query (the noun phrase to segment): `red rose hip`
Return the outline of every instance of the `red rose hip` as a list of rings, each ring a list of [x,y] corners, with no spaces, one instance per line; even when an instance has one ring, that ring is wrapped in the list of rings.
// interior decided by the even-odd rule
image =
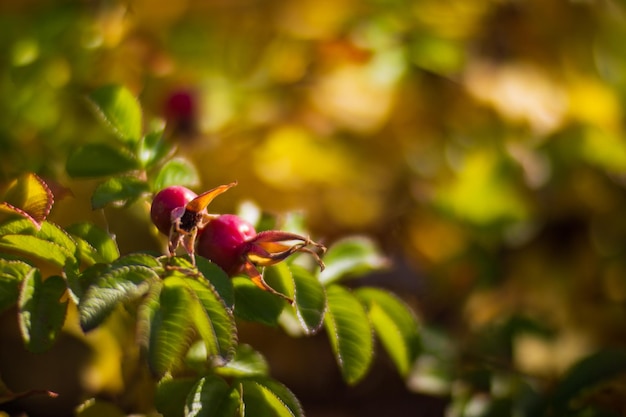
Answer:
[[[246,241],[256,236],[256,232],[254,228],[250,223],[235,215],[229,214],[224,214],[210,221],[200,233],[197,245],[197,253],[207,258],[219,266],[231,276],[241,272],[242,268],[245,263],[244,253]]]
[[[196,193],[182,186],[170,186],[158,192],[155,196],[152,202],[150,215],[152,221],[161,233],[169,236],[172,223],[171,214],[173,210],[180,207],[184,207],[192,200],[197,197]]]

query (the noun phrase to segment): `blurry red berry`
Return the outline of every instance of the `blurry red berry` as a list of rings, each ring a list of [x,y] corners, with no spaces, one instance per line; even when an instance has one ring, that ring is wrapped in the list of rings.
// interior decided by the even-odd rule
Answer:
[[[168,96],[164,105],[164,114],[169,131],[176,135],[191,138],[198,132],[198,100],[195,93],[190,90],[178,90],[173,92]]]
[[[171,211],[177,208],[183,207],[197,196],[197,194],[183,186],[170,186],[158,192],[153,199],[151,207],[151,217],[152,221],[161,233],[169,236],[171,227]]]
[[[252,224],[235,215],[229,214],[224,214],[210,221],[200,232],[197,245],[197,253],[202,256],[207,258],[219,266],[231,276],[241,272],[242,268],[247,261],[244,252],[246,248],[246,241],[255,237],[256,232]]]

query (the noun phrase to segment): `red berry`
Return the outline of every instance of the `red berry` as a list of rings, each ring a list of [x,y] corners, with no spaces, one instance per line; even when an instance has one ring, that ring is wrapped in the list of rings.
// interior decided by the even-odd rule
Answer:
[[[198,240],[197,253],[202,256],[207,258],[219,266],[231,276],[240,272],[245,261],[243,252],[247,246],[244,244],[247,240],[256,237],[256,232],[252,224],[235,215],[229,214],[224,214],[212,220],[201,230]]]
[[[170,186],[158,192],[153,199],[151,207],[151,219],[161,233],[169,236],[171,225],[171,211],[179,207],[184,207],[190,201],[195,198],[197,194],[183,186]]]

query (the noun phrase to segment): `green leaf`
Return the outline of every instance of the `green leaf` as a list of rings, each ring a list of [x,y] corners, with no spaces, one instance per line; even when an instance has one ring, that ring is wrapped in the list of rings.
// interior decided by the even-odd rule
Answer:
[[[338,285],[332,285],[326,288],[328,307],[324,321],[331,345],[333,351],[344,379],[348,384],[353,385],[360,381],[366,374],[371,364],[373,357],[373,337],[368,318],[363,306],[356,297],[343,287]]]
[[[222,362],[233,356],[237,342],[237,329],[232,312],[226,306],[209,282],[202,282],[189,278],[170,277],[166,280],[173,285],[180,285],[186,288],[194,302],[190,305],[188,314],[191,315],[194,324],[206,346],[208,358],[212,358],[218,356],[222,358]]]
[[[81,327],[85,331],[92,330],[103,322],[119,303],[136,298],[146,293],[149,286],[150,280],[158,277],[154,271],[148,267],[137,265],[117,266],[107,269],[95,279],[95,283],[87,289],[81,299],[78,307]],[[102,268],[97,263],[93,268]]]
[[[197,382],[195,378],[163,378],[157,385],[154,404],[157,411],[164,417],[183,417],[185,414],[185,409],[187,398]]]
[[[172,159],[163,165],[153,182],[153,190],[157,191],[173,185],[180,185],[189,187],[193,187],[198,185],[200,181],[199,176],[192,162],[180,157]]]
[[[212,285],[228,308],[232,309],[234,305],[234,291],[233,284],[230,278],[221,268],[204,257],[196,256],[196,264],[199,271]]]
[[[185,412],[185,417],[232,417],[234,409],[238,404],[231,395],[231,390],[227,383],[222,379],[214,375],[209,375],[199,379],[189,393],[186,401]]]
[[[284,300],[275,295],[263,290],[258,287],[247,277],[239,276],[232,279],[235,297],[235,315],[247,321],[254,321],[273,326],[277,325],[279,316],[281,312],[286,304]]]
[[[133,253],[128,255],[121,257],[113,262],[112,265],[113,267],[124,266],[143,266],[154,270],[158,270],[162,268],[162,266],[158,259],[153,256],[149,254],[143,253]]]
[[[317,278],[310,272],[304,268],[298,265],[288,265],[283,263],[270,266],[265,268],[264,277],[268,284],[278,290],[284,291],[288,296],[294,300],[294,306],[296,315],[303,329],[306,334],[314,334],[320,329],[323,323],[324,314],[326,310],[326,297],[324,288]]]
[[[282,384],[272,379],[265,377],[251,377],[239,380],[240,385],[243,393],[243,400],[245,407],[245,416],[290,417],[305,417],[300,403],[293,393]]]
[[[69,157],[66,164],[66,169],[69,175],[76,178],[108,176],[122,174],[135,169],[139,169],[139,164],[132,155],[120,148],[115,148],[106,144],[100,143],[93,143],[84,145],[76,149]]]
[[[76,263],[75,254],[77,250],[76,244],[72,238],[63,230],[56,225],[50,222],[44,221],[39,229],[35,228],[30,221],[23,219],[9,221],[0,227],[0,249],[16,252],[41,260],[49,262],[60,267],[64,267]]]
[[[371,271],[380,269],[386,266],[388,262],[370,238],[359,236],[342,239],[333,244],[328,250],[324,257],[324,261],[326,268],[320,274],[320,281],[326,285],[347,276],[359,276]]]
[[[135,97],[124,87],[113,85],[109,85],[100,88],[92,93],[89,98],[94,105],[98,113],[108,125],[117,137],[126,143],[135,143],[141,138],[142,126],[142,115],[140,105]]]
[[[380,289],[364,287],[357,290],[354,294],[364,302],[375,331],[385,349],[392,359],[401,375],[407,377],[418,354],[420,347],[419,325],[411,310],[396,296],[386,291]]]
[[[64,248],[55,243],[41,239],[35,236],[25,235],[5,235],[0,238],[0,250],[6,250],[23,254],[30,257],[48,262],[61,268],[65,266],[68,259],[73,259],[73,255]]]
[[[261,353],[253,349],[250,345],[244,344],[238,345],[233,359],[221,367],[216,368],[215,371],[221,375],[227,377],[261,376],[267,376],[269,371],[269,367],[266,360]]]
[[[115,241],[108,233],[91,223],[86,222],[82,222],[71,225],[65,229],[74,237],[78,244],[78,250],[81,257],[96,262],[108,263],[113,261],[119,257],[119,250]]]
[[[143,137],[139,144],[137,155],[140,163],[145,169],[149,169],[158,164],[170,154],[174,151],[168,142],[164,140],[162,131],[155,131],[147,134]]]
[[[110,178],[96,187],[91,199],[92,209],[99,209],[104,207],[109,204],[124,205],[129,205],[141,197],[145,193],[149,191],[149,187],[146,182],[135,177],[127,176]]]
[[[191,344],[194,333],[193,316],[190,312],[193,304],[199,301],[194,300],[184,286],[180,284],[180,278],[174,277],[169,277],[163,281],[163,287],[160,293],[159,304],[154,311],[150,325],[148,360],[152,371],[157,375],[162,375],[171,370],[181,363],[185,353]]]
[[[61,301],[66,291],[66,284],[63,278],[59,276],[51,276],[43,281],[39,270],[33,268],[26,276],[22,284],[19,300],[19,320],[20,328],[26,347],[33,352],[40,353],[50,348],[54,342],[64,323],[67,307],[67,301]]]
[[[15,304],[18,300],[20,292],[20,284],[26,276],[33,273],[33,267],[22,261],[0,259],[0,313]]]
[[[584,392],[603,382],[610,380],[626,372],[626,351],[619,349],[605,349],[597,352],[583,359],[571,367],[563,377],[553,392],[551,404],[555,408],[550,415],[566,415],[573,399]]]
[[[291,265],[290,267],[295,287],[294,299],[297,315],[304,329],[307,334],[314,334],[322,327],[325,313],[327,308],[326,295],[324,288],[320,281],[309,271],[297,265]]]

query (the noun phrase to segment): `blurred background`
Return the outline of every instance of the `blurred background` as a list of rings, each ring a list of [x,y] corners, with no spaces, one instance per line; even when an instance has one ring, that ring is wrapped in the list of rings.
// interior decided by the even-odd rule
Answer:
[[[389,269],[363,279],[399,293],[415,310],[423,325],[424,351],[408,381],[401,381],[380,351],[371,376],[357,387],[343,387],[324,336],[302,340],[242,323],[242,339],[261,349],[270,362],[273,375],[296,392],[309,416],[388,416],[488,415],[513,415],[551,389],[574,363],[595,352],[626,347],[626,151],[624,116],[626,85],[626,4],[619,0],[179,0],[89,1],[1,0],[0,5],[0,181],[31,170],[70,189],[72,195],[58,201],[52,216],[63,225],[80,220],[104,221],[117,236],[122,252],[162,247],[149,229],[145,208],[92,212],[88,198],[98,180],[71,180],[64,171],[68,153],[82,142],[105,140],[108,134],[87,106],[83,96],[105,83],[123,84],[139,97],[147,124],[166,120],[170,139],[198,168],[201,179],[196,192],[238,179],[240,185],[215,202],[214,211],[233,211],[242,201],[251,200],[268,212],[303,211],[313,236],[327,243],[352,233],[372,236],[392,262]],[[586,393],[585,402],[614,415],[626,412],[626,378],[618,375]],[[90,385],[93,392],[132,398],[115,371]],[[139,401],[121,402],[128,412],[143,412]],[[106,348],[119,354],[100,367],[115,367],[123,348]]]

